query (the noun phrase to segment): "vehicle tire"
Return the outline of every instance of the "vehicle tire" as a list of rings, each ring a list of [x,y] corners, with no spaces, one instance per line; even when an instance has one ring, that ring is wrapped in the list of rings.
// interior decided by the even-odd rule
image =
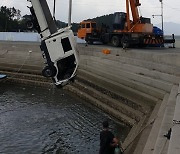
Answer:
[[[94,41],[90,40],[89,39],[88,44],[92,45],[94,43],[92,42]]]
[[[85,38],[85,41],[89,44],[93,44],[93,42],[91,38],[91,34],[87,34]]]
[[[108,42],[103,39],[99,40],[104,44],[108,44]]]
[[[54,77],[56,73],[56,68],[55,67],[45,66],[45,67],[42,71],[42,75],[45,77]]]
[[[34,26],[33,22],[29,20],[29,21],[26,22],[26,25],[27,29],[31,30],[35,27]]]
[[[114,36],[111,38],[111,42],[113,46],[118,47],[120,45],[120,41],[118,36]]]

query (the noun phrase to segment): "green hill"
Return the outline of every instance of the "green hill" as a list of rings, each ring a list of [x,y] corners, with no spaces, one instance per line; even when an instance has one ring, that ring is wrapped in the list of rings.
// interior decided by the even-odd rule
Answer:
[[[96,22],[98,27],[99,27],[103,24],[102,23],[107,25],[107,26],[111,27],[113,20],[112,22],[113,18],[113,14],[108,14],[110,15],[105,15],[97,17],[90,19],[86,19],[85,21],[89,20],[94,21]],[[78,31],[79,23],[72,23],[72,29],[75,33],[76,32]],[[60,26],[59,28],[61,28]]]
[[[102,23],[110,27],[111,27],[113,20],[113,14],[108,14],[110,15],[105,15],[90,19],[86,19],[88,20],[91,20],[96,22],[97,24],[97,26],[101,26],[102,24]]]

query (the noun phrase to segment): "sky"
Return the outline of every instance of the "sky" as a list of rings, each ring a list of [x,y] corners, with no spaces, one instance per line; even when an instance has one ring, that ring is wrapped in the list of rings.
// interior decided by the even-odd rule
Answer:
[[[71,0],[73,1],[72,12],[72,22],[80,22],[85,19],[91,18],[116,12],[124,12],[125,10],[125,0]],[[153,24],[157,24],[161,23],[161,17],[159,16],[155,16],[155,18],[152,17],[153,13],[155,15],[160,15],[161,13],[161,3],[157,0],[140,0],[141,5],[140,10],[139,12],[142,16],[151,18],[151,20]],[[163,8],[164,16],[164,22],[172,22],[180,24],[180,0],[163,0],[163,4],[164,10]],[[21,15],[30,14],[29,10],[28,10],[27,6],[31,6],[31,3],[26,0],[0,0],[0,6],[15,7],[15,8],[20,10],[21,11]],[[66,22],[67,22],[68,18],[68,12],[69,0],[56,0],[56,19]],[[55,0],[47,0],[48,4],[49,4],[50,10],[53,10],[53,1]]]

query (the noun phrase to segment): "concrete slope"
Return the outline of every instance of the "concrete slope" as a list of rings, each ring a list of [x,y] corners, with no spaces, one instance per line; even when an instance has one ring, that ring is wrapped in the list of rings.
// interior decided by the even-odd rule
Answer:
[[[108,105],[102,102],[88,94],[80,90],[74,86],[70,85],[68,86],[66,86],[65,89],[74,93],[75,94],[76,94],[80,97],[89,102],[95,106],[101,109],[107,113],[111,114],[113,116],[117,119],[130,126],[133,126],[136,122],[135,120],[129,117],[124,114],[120,113],[119,111],[114,109]]]
[[[130,49],[124,50],[121,48],[114,48],[110,47],[109,50],[111,51],[111,55],[114,56],[126,57],[132,59],[143,60],[155,63],[159,63],[159,64],[175,66],[180,66],[180,61],[179,63],[180,56],[179,51],[176,49],[175,49],[170,52],[169,49],[163,48],[153,48],[147,49],[149,48],[135,49]],[[81,54],[86,55],[92,55],[96,57],[101,57],[102,55],[101,51],[104,49],[108,49],[108,47],[100,46],[87,46],[89,47],[82,46],[78,46],[79,51],[81,51]],[[107,56],[106,54],[105,56]]]
[[[78,74],[86,80],[95,84],[100,87],[102,87],[105,89],[107,89],[112,92],[119,96],[120,96],[129,100],[131,101],[129,102],[133,102],[135,103],[130,103],[130,106],[133,106],[138,109],[145,113],[149,112],[150,108],[158,101],[158,99],[144,93],[138,91],[132,88],[127,87],[120,84],[111,80],[98,75],[93,74],[90,72],[84,70],[80,70],[79,68]]]
[[[155,70],[149,68],[149,69],[144,67],[144,65],[140,66],[133,65],[128,63],[129,62],[125,63],[118,60],[114,60],[103,58],[91,56],[81,55],[81,62],[83,63],[87,63],[88,59],[90,62],[90,60],[95,62],[100,61],[101,64],[109,66],[116,66],[116,69],[129,71],[130,72],[137,74],[142,74],[142,75],[151,77],[155,79],[159,79],[160,80],[165,81],[176,84],[180,81],[180,77],[170,74],[167,73],[168,69],[167,71],[168,68],[166,68],[166,72],[159,71]],[[165,65],[164,67],[166,67]]]
[[[118,64],[117,66],[112,63],[111,65],[108,65],[104,63],[102,63],[103,59],[102,61],[100,58],[95,60],[92,59],[88,59],[82,63],[81,67],[85,68],[83,69],[89,69],[85,66],[90,67],[97,68],[97,71],[93,73],[98,73],[98,70],[104,71],[105,73],[114,74],[112,75],[116,74],[125,78],[126,78],[140,82],[145,84],[150,85],[153,87],[164,90],[168,92],[170,91],[172,87],[172,83],[167,81],[164,81],[154,77],[150,76],[144,76],[144,73],[142,72],[139,74],[133,72],[133,71],[126,69],[126,67],[122,68],[118,67]],[[177,83],[178,81],[178,79],[174,78]],[[120,63],[119,65],[121,65]]]
[[[104,77],[108,80],[112,81],[117,83],[123,87],[125,86],[127,90],[128,89],[130,88],[138,91],[151,96],[159,99],[163,99],[162,98],[164,95],[165,91],[161,90],[162,89],[157,89],[153,87],[140,82],[135,81],[131,79],[129,79],[126,77],[121,76],[111,72],[112,71],[107,72],[102,69],[98,69],[98,70],[94,67],[86,66],[86,69],[84,70],[88,70],[91,74],[95,74],[99,76]]]
[[[81,53],[82,58],[83,60],[85,56],[92,57],[96,58],[96,57],[104,59],[107,59],[112,61],[119,62],[123,64],[128,64],[134,66],[138,66],[143,68],[147,68],[147,69],[166,73],[168,74],[180,76],[180,67],[174,64],[174,65],[165,64],[158,62],[149,60],[149,61],[146,60],[142,57],[141,59],[137,59],[134,57],[127,57],[126,54],[120,55],[122,54],[112,55],[114,54],[106,55],[105,55],[100,52],[92,52],[88,51],[90,52],[85,52]],[[171,61],[173,61],[173,58],[172,60],[170,56],[169,59]]]
[[[160,126],[160,128],[155,145],[154,147],[153,154],[158,154],[167,153],[169,141],[166,137],[163,136],[166,134],[167,134],[169,129],[172,128],[172,122],[174,114],[175,107],[176,101],[176,96],[178,91],[178,87],[177,86],[173,86],[173,87],[170,94],[167,105],[165,109],[165,110],[162,122]]]
[[[160,127],[158,127],[162,124],[163,116],[164,118],[165,109],[166,109],[169,97],[169,94],[166,94],[164,97],[163,101],[162,101],[161,105],[157,114],[157,116],[155,116],[155,120],[150,133],[148,138],[146,144],[142,153],[145,154],[152,154],[154,150],[155,146],[158,136],[160,129]]]
[[[88,94],[89,94],[93,97],[99,100],[105,104],[106,104],[111,107],[115,110],[118,110],[119,112],[124,114],[136,120],[136,121],[140,121],[141,117],[145,114],[140,111],[136,110],[131,107],[127,105],[121,100],[115,99],[113,98],[109,95],[105,94],[100,90],[98,90],[94,88],[93,87],[88,85],[81,82],[81,78],[77,78],[74,85],[72,86],[74,86],[79,89],[80,89]]]
[[[173,123],[173,125],[170,139],[169,143],[168,152],[166,153],[171,154],[179,154],[180,152],[180,128],[179,126],[180,122],[179,118],[180,120],[180,95],[179,97],[180,91],[180,86],[179,84],[178,91],[178,92],[176,96],[177,97],[176,101],[175,110],[172,123]]]
[[[1,82],[11,84],[21,84],[31,86],[36,86],[40,87],[53,88],[54,86],[52,82],[52,80],[46,78],[41,76],[41,75],[32,74],[21,72],[15,72],[9,71],[5,70],[7,71],[0,71],[0,73],[6,74],[7,76],[7,78],[6,79],[1,81]]]
[[[137,74],[132,72],[125,69],[119,69],[118,67],[110,66],[105,64],[101,64],[101,62],[97,61],[99,62],[89,61],[90,60],[86,61],[86,65],[84,65],[82,64],[80,68],[82,68],[86,70],[90,70],[92,73],[98,74],[102,74],[102,72],[106,74],[106,76],[110,75],[117,76],[119,79],[119,83],[121,79],[131,80],[130,82],[134,81],[137,82],[137,86],[140,82],[141,83],[150,87],[152,87],[152,92],[153,90],[153,88],[158,90],[159,89],[163,91],[167,91],[169,92],[172,87],[172,83],[158,79],[156,77],[156,79],[149,76],[144,76],[144,74]],[[116,78],[112,78],[113,81]],[[91,71],[91,67],[93,70]]]
[[[38,66],[36,66],[24,64],[20,65],[21,64],[16,64],[10,63],[12,64],[5,63],[1,63],[0,61],[0,70],[4,71],[15,72],[23,72],[31,74],[37,74],[41,75],[42,69],[44,67]]]

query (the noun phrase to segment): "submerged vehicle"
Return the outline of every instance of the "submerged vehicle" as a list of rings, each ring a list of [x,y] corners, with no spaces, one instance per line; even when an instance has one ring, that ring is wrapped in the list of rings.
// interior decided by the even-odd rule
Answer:
[[[61,28],[63,29],[58,29],[55,23],[55,19],[52,16],[50,11],[46,0],[31,0],[32,7],[29,7],[32,15],[31,16],[31,20],[28,24],[29,28],[33,28],[37,30],[41,37],[41,42],[40,49],[41,47],[43,58],[44,56],[46,66],[44,68],[42,72],[42,75],[46,77],[52,77],[53,81],[54,81],[55,85],[64,85],[74,78],[76,76],[76,72],[78,67],[78,54],[75,48],[75,42],[74,35],[71,29],[71,27]]]

